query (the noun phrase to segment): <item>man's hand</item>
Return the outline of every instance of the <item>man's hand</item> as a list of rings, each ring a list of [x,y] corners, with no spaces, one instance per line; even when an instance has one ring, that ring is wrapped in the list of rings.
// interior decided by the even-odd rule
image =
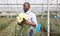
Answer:
[[[27,21],[24,21],[25,24],[33,26],[37,26],[36,25],[34,22],[30,22],[26,20]]]
[[[26,21],[23,22],[28,25],[29,25],[30,22],[26,20]]]
[[[24,21],[20,22],[22,23],[18,22],[16,23],[19,25],[25,24],[24,23]]]
[[[26,21],[23,17],[23,21],[21,22],[17,22],[18,25],[26,24],[23,22]]]
[[[20,25],[24,24],[33,26],[37,26],[36,25],[34,22],[30,22],[24,19],[21,23],[19,22],[16,24]]]
[[[17,22],[18,25],[23,25],[19,22]]]

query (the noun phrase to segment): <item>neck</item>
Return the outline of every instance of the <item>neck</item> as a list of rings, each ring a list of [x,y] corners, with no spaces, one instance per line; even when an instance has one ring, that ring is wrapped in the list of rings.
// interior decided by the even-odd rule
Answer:
[[[27,10],[23,12],[25,12],[25,13],[29,10]]]
[[[28,11],[23,11],[26,13]]]

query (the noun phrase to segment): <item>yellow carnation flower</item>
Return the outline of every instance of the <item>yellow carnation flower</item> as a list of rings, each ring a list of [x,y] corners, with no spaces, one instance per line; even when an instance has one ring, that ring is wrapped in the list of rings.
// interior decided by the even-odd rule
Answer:
[[[17,18],[18,22],[20,22],[20,24],[23,20],[23,18],[26,20],[28,20],[29,16],[28,15],[24,13],[20,13],[18,17]]]
[[[29,16],[25,13],[20,13],[17,18],[17,22],[21,22],[20,23],[23,21],[23,17],[25,20],[28,20]],[[28,31],[29,26],[25,24],[23,24],[23,26],[22,24],[20,28],[22,29],[18,29],[21,31],[21,34],[25,32],[29,32]]]

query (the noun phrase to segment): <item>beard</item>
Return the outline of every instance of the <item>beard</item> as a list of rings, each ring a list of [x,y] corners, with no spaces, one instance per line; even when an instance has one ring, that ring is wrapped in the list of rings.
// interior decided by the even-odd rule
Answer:
[[[30,9],[23,9],[25,13]]]
[[[25,13],[28,11],[24,10]]]

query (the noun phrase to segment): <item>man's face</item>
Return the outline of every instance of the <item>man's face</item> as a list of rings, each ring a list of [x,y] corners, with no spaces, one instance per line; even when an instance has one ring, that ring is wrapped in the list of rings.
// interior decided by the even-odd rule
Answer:
[[[28,4],[24,4],[23,7],[23,9],[25,12],[29,10],[30,6],[29,8]]]

